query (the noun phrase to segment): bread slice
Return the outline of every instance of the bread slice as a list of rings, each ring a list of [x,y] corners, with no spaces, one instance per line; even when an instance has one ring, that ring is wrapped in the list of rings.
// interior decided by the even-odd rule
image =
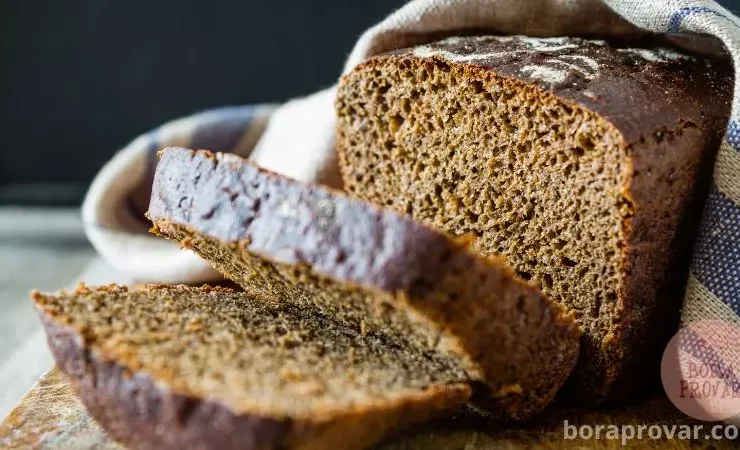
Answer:
[[[48,295],[33,293],[33,300],[42,320],[57,364],[70,378],[85,406],[112,437],[135,449],[359,449],[371,445],[389,433],[461,407],[470,395],[470,387],[458,382],[460,373],[445,362],[392,345],[373,335],[364,336],[338,322],[286,303],[266,301],[230,289],[154,286],[132,290],[114,285],[91,289],[82,285],[74,291]]]
[[[473,249],[485,255],[502,254],[521,276],[538,281],[546,295],[573,311],[584,332],[581,356],[570,391],[592,404],[610,398],[625,399],[657,378],[661,351],[677,325],[690,247],[714,158],[729,112],[732,76],[727,63],[681,54],[667,48],[634,48],[575,38],[547,38],[474,36],[453,38],[370,58],[340,80],[336,105],[338,116],[338,149],[346,189],[357,197],[386,206],[452,235],[474,235]]]
[[[460,371],[459,381],[479,382],[475,400],[494,410],[501,419],[526,419],[548,404],[573,367],[578,351],[578,332],[573,320],[531,286],[522,281],[496,260],[470,254],[464,242],[456,241],[400,215],[345,196],[322,187],[306,185],[259,169],[236,156],[183,149],[164,150],[156,171],[149,213],[154,232],[195,251],[252,295],[275,299],[336,319],[365,336],[376,336],[394,345],[445,360]]]

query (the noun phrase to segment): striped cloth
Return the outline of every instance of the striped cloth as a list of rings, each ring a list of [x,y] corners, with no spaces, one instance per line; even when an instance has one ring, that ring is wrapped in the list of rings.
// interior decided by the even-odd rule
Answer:
[[[171,145],[230,151],[249,157],[260,165],[304,181],[314,181],[339,186],[333,148],[334,120],[332,104],[335,90],[331,88],[306,98],[293,101],[279,107],[267,106],[228,108],[202,113],[167,124],[135,140],[104,167],[90,188],[83,210],[88,236],[99,251],[112,265],[139,278],[173,282],[196,282],[213,278],[216,274],[196,257],[184,254],[166,242],[147,236],[141,217],[151,180],[152,156],[156,149]],[[576,35],[600,37],[635,35],[644,33],[710,35],[720,39],[731,53],[736,67],[740,67],[740,20],[712,0],[485,0],[413,0],[364,33],[357,42],[346,64],[345,73],[368,56],[396,48],[417,44],[464,29],[489,30],[493,33],[544,36]],[[683,317],[684,322],[718,318],[740,325],[740,77],[736,83],[731,119],[718,158],[689,277]],[[686,44],[693,40],[675,39]]]
[[[716,162],[712,186],[706,204],[698,239],[696,243],[690,273],[682,318],[685,323],[699,320],[714,319],[731,321],[740,326],[740,78],[736,80],[731,116]],[[625,18],[641,28],[660,33],[692,33],[717,36],[731,53],[735,67],[740,67],[740,19],[712,1],[640,1],[608,0],[611,7]]]

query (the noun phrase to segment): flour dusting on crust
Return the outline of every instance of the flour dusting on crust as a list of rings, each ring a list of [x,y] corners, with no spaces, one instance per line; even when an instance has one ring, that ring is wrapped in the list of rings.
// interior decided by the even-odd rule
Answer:
[[[465,55],[427,46],[423,46],[414,48],[412,55],[423,58],[428,58],[436,56],[452,62],[470,62],[503,57],[511,54],[511,52],[496,52],[480,54],[478,53],[472,53]]]
[[[564,55],[559,58],[568,60],[569,59],[576,60],[586,65],[594,73],[598,72],[601,66],[592,58],[582,55]]]
[[[567,78],[568,72],[567,70],[561,70],[546,66],[540,65],[529,65],[521,68],[520,72],[531,77],[547,83],[554,84],[562,83]]]
[[[437,42],[413,48],[412,55],[423,58],[437,58],[456,63],[466,63],[500,67],[509,67],[512,72],[546,85],[568,85],[597,78],[604,67],[615,64],[613,50],[608,48],[609,44],[602,40],[592,40],[564,37],[550,37],[542,38],[522,36],[455,36]],[[631,61],[627,64],[663,63],[694,58],[667,48],[619,48],[615,50]]]
[[[661,63],[671,61],[694,59],[691,56],[685,55],[671,49],[665,48],[646,49],[630,48],[617,49],[618,52],[626,53],[634,55],[646,61]]]

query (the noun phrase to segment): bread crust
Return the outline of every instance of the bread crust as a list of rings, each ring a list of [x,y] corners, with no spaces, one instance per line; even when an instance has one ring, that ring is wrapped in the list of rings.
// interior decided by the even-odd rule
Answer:
[[[259,169],[234,156],[181,149],[168,149],[163,154],[156,173],[149,213],[156,233],[177,241],[207,258],[229,277],[249,290],[241,275],[218,263],[203,250],[219,246],[221,254],[230,253],[230,259],[241,259],[239,248],[259,257],[262,263],[282,267],[308,266],[313,274],[351,289],[359,288],[394,296],[394,307],[407,311],[419,321],[439,330],[437,341],[462,358],[468,376],[481,382],[484,387],[476,398],[499,413],[502,419],[523,420],[537,413],[549,403],[575,363],[578,350],[578,331],[572,318],[564,315],[561,308],[548,300],[534,287],[517,278],[512,271],[498,261],[477,256],[466,250],[466,245],[398,214],[317,186],[305,185]],[[437,294],[455,291],[454,300]]]

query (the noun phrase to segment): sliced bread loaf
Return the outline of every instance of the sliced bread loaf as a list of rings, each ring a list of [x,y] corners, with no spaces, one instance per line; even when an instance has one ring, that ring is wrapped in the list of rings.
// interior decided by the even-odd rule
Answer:
[[[526,419],[549,403],[571,370],[578,352],[578,333],[573,320],[562,314],[562,310],[495,260],[473,255],[464,244],[399,215],[318,186],[307,185],[258,169],[237,156],[182,149],[164,150],[155,175],[149,215],[154,224],[153,232],[167,237],[196,252],[252,295],[273,298],[337,320],[365,336],[375,336],[397,346],[442,359],[460,370],[460,381],[479,381],[476,400],[494,411],[502,419]]]
[[[658,378],[659,353],[677,324],[691,242],[714,157],[729,113],[732,75],[727,63],[685,55],[666,48],[634,48],[574,38],[482,37],[456,37],[371,58],[343,78],[338,89],[338,147],[345,185],[356,196],[405,213],[426,224],[456,235],[474,235],[473,249],[485,255],[502,254],[521,276],[539,281],[545,294],[574,312],[584,332],[581,357],[573,378],[573,392],[591,402],[624,397]]]
[[[446,362],[392,345],[373,335],[364,336],[340,323],[288,304],[265,301],[230,289],[153,286],[134,290],[113,286],[91,289],[81,285],[75,291],[48,295],[33,293],[33,300],[43,322],[57,365],[67,374],[91,415],[117,440],[134,449],[357,449],[369,446],[394,431],[459,408],[470,396],[469,386],[459,383],[460,373]]]

